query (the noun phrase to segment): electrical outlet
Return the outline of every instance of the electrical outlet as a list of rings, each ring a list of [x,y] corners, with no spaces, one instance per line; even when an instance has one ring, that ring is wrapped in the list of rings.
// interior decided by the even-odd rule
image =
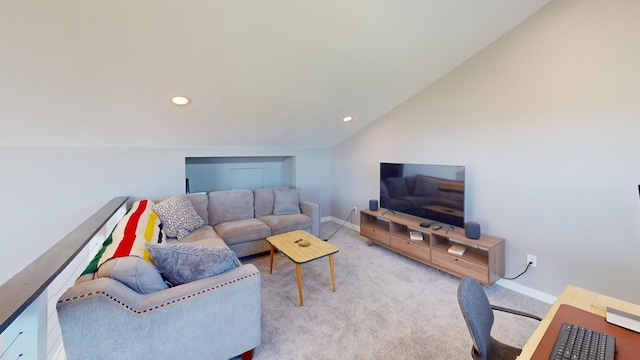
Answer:
[[[535,255],[527,254],[527,264],[531,263],[531,267],[536,267],[537,265],[537,259]]]
[[[352,209],[353,214],[354,213],[358,213],[356,212],[358,211],[356,206],[355,205]]]

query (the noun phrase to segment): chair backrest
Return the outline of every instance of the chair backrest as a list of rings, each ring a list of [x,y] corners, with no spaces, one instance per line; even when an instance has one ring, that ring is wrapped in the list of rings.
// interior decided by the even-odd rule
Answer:
[[[464,277],[461,281],[458,287],[458,302],[474,343],[474,347],[482,359],[487,359],[491,342],[491,329],[494,322],[494,315],[489,301],[484,291],[479,283],[473,277]]]

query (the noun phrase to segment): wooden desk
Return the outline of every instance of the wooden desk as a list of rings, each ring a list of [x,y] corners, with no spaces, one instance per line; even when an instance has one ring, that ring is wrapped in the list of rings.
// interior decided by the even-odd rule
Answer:
[[[516,360],[525,360],[531,358],[561,304],[567,304],[575,307],[601,316],[606,318],[606,308],[607,306],[640,316],[640,305],[635,304],[594,292],[574,286],[569,285],[554,303],[535,331],[526,343],[520,355]]]

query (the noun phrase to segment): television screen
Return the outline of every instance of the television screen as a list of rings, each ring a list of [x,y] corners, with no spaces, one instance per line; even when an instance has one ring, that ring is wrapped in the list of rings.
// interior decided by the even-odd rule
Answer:
[[[465,167],[456,165],[407,164],[403,163],[380,163],[380,207],[392,211],[410,214],[436,222],[460,227],[464,227],[465,175]]]

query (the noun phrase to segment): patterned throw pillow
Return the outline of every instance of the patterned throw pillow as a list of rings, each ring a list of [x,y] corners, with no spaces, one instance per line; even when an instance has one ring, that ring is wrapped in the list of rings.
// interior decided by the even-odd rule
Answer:
[[[146,245],[151,255],[152,260],[165,278],[173,285],[178,285],[212,276],[227,271],[240,265],[237,255],[232,251],[226,248],[211,247],[206,245],[186,243],[175,243],[173,244],[148,244]]]
[[[163,230],[167,237],[176,237],[180,240],[187,236],[189,233],[205,225],[204,220],[199,216],[194,207],[185,195],[175,195],[151,207],[159,216],[163,225]]]

